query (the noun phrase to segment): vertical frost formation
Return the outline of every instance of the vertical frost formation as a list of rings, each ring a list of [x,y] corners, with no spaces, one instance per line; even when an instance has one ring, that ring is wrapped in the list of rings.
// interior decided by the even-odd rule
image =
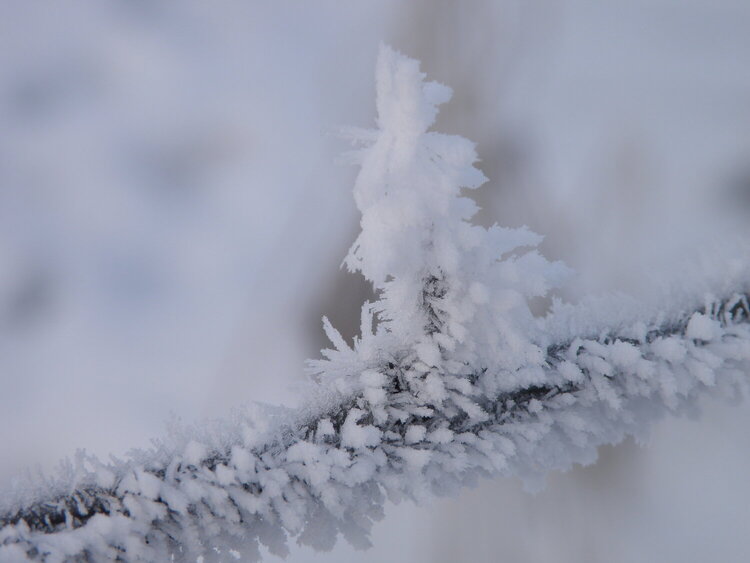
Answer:
[[[355,154],[362,167],[354,188],[355,198],[362,215],[362,231],[345,260],[351,271],[360,270],[382,297],[373,307],[391,341],[383,347],[415,351],[415,367],[422,370],[418,378],[432,381],[432,394],[437,406],[449,394],[445,387],[448,375],[463,379],[484,370],[488,384],[507,390],[538,381],[545,360],[543,352],[534,342],[536,327],[526,300],[545,295],[549,288],[558,285],[567,270],[560,263],[549,263],[534,248],[542,238],[526,229],[483,228],[468,222],[478,210],[473,200],[462,196],[462,189],[476,189],[487,180],[474,165],[477,159],[474,144],[461,137],[429,131],[438,113],[438,105],[451,99],[451,89],[439,83],[425,82],[418,63],[383,46],[377,66],[378,130],[360,132],[360,140],[369,146]],[[424,388],[422,397],[430,395]]]
[[[283,556],[288,537],[321,550],[332,548],[339,533],[356,546],[365,546],[372,521],[381,517],[384,500],[449,493],[481,476],[500,474],[528,477],[593,459],[597,446],[640,431],[661,414],[690,406],[701,391],[714,387],[732,392],[745,385],[750,368],[748,253],[734,255],[727,264],[715,264],[722,283],[701,282],[679,301],[670,296],[651,309],[612,299],[558,307],[548,318],[534,319],[527,300],[544,295],[567,273],[562,265],[548,262],[533,249],[541,238],[525,229],[482,228],[468,223],[477,207],[460,192],[483,184],[473,145],[462,138],[430,132],[439,105],[451,97],[448,87],[425,81],[416,62],[383,47],[377,67],[378,130],[352,132],[365,147],[354,154],[362,166],[354,191],[362,216],[362,232],[345,261],[351,270],[360,270],[380,293],[377,302],[363,305],[362,334],[351,348],[326,320],[323,324],[335,347],[310,366],[319,383],[317,402],[297,412],[244,416],[211,429],[186,430],[127,461],[107,464],[83,456],[57,483],[0,500],[0,560],[185,560],[258,560],[260,546]]]

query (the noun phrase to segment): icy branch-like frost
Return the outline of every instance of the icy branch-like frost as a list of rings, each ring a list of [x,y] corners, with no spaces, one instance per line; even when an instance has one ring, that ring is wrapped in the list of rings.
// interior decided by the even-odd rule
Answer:
[[[532,316],[528,299],[545,295],[566,277],[565,266],[547,261],[534,249],[541,237],[524,229],[482,228],[468,223],[477,208],[460,190],[478,188],[486,179],[476,167],[474,146],[463,138],[430,132],[439,105],[451,97],[448,87],[425,81],[417,62],[383,47],[377,65],[377,130],[353,132],[364,148],[353,154],[362,166],[354,191],[362,216],[362,231],[346,259],[349,269],[361,271],[380,293],[377,302],[363,305],[361,335],[350,348],[326,318],[323,326],[334,347],[309,366],[317,385],[314,399],[301,411],[264,411],[204,428],[178,431],[171,439],[124,462],[104,463],[81,454],[55,482],[19,488],[0,504],[0,559],[85,560],[227,560],[260,558],[259,544],[283,556],[289,536],[317,549],[331,549],[339,533],[356,546],[367,546],[370,524],[381,517],[385,498],[420,498],[454,491],[481,476],[517,475],[527,479],[594,459],[597,446],[640,432],[661,415],[691,407],[700,394],[712,389],[732,394],[745,387],[750,369],[750,260],[744,250],[716,263],[691,285],[683,281],[681,293],[667,290],[654,304],[634,304],[621,297],[592,300],[576,305],[556,305],[546,318]]]

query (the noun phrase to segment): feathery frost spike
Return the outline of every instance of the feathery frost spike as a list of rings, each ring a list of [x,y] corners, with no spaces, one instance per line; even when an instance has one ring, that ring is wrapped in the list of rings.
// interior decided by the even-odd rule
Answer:
[[[448,351],[453,361],[476,372],[491,366],[506,368],[505,388],[525,382],[509,372],[523,365],[543,363],[543,353],[532,341],[536,328],[526,302],[529,298],[543,295],[563,279],[566,269],[560,264],[551,264],[532,250],[542,238],[526,229],[486,229],[468,223],[477,209],[473,201],[461,195],[462,188],[477,188],[487,180],[474,165],[477,159],[474,145],[464,138],[428,131],[438,112],[437,105],[450,100],[451,90],[441,84],[425,81],[418,62],[382,46],[376,72],[378,125],[372,144],[360,152],[362,168],[355,185],[355,197],[362,216],[362,231],[345,261],[351,270],[360,270],[382,295],[375,307],[385,327],[402,346],[414,348],[427,366],[444,368],[442,360]]]

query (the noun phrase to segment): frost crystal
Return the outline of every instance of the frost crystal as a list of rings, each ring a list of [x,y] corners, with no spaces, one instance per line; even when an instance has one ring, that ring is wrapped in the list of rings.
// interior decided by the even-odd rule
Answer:
[[[417,63],[383,46],[377,66],[377,130],[352,132],[363,146],[355,155],[362,168],[354,192],[362,217],[362,231],[346,259],[349,269],[360,271],[378,290],[378,301],[362,306],[362,334],[351,348],[325,318],[324,329],[334,346],[309,366],[319,384],[313,401],[300,411],[263,410],[203,428],[185,430],[128,461],[104,464],[81,453],[55,481],[19,487],[0,503],[0,560],[216,560],[259,559],[261,544],[273,554],[286,555],[288,537],[320,550],[331,550],[339,534],[358,547],[367,547],[370,524],[381,517],[385,499],[450,493],[478,476],[517,475],[525,479],[594,459],[597,446],[643,431],[658,416],[692,406],[701,392],[713,389],[729,394],[745,388],[750,367],[750,261],[744,249],[706,271],[719,273],[680,284],[680,293],[667,289],[653,305],[636,305],[624,298],[603,298],[574,305],[556,304],[549,316],[534,318],[527,300],[544,295],[566,276],[565,266],[547,261],[534,249],[541,237],[525,229],[482,228],[469,223],[477,208],[460,190],[478,188],[486,179],[476,167],[475,147],[463,138],[430,132],[440,104],[451,98],[447,86],[425,81]]]
[[[474,145],[464,138],[429,131],[438,112],[437,106],[451,99],[451,89],[441,84],[425,81],[417,63],[383,46],[377,66],[378,130],[362,134],[369,144],[356,155],[362,167],[355,186],[355,198],[362,215],[362,230],[345,261],[350,269],[360,271],[383,295],[374,308],[395,343],[414,352],[426,367],[440,369],[440,373],[473,371],[489,367],[506,369],[503,385],[507,388],[526,383],[516,370],[523,365],[541,365],[545,357],[530,339],[536,329],[526,301],[531,297],[541,296],[561,281],[566,269],[560,264],[550,264],[533,249],[542,238],[526,229],[483,228],[469,223],[477,209],[474,201],[461,195],[462,188],[475,189],[487,180],[474,165],[477,159]],[[436,401],[442,394],[437,383],[433,387]]]

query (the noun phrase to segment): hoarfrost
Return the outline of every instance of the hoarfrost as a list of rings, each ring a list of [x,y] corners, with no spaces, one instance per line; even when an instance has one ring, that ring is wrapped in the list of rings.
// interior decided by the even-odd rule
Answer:
[[[350,347],[326,318],[323,327],[334,347],[309,366],[317,384],[303,409],[256,409],[227,421],[192,429],[176,428],[173,437],[125,461],[105,462],[80,454],[55,481],[20,485],[0,505],[0,559],[185,560],[257,560],[262,549],[285,556],[289,537],[323,551],[332,548],[339,534],[357,547],[367,547],[369,526],[382,517],[384,501],[449,493],[483,475],[517,475],[533,483],[547,471],[593,461],[597,446],[637,433],[668,411],[682,412],[707,390],[731,395],[746,388],[750,362],[750,262],[746,248],[736,251],[727,263],[713,263],[723,272],[719,284],[694,277],[691,292],[666,291],[656,303],[638,305],[623,297],[597,298],[575,305],[556,304],[548,317],[534,318],[527,303],[562,283],[568,272],[562,264],[547,261],[534,249],[542,238],[526,229],[482,228],[469,223],[477,208],[461,191],[479,187],[486,179],[476,167],[475,147],[465,139],[429,131],[440,105],[450,99],[449,87],[425,81],[417,62],[383,46],[377,64],[377,130],[351,132],[361,146],[353,156],[361,165],[354,196],[362,215],[362,230],[344,262],[373,283],[379,299],[362,307],[362,333]]]

